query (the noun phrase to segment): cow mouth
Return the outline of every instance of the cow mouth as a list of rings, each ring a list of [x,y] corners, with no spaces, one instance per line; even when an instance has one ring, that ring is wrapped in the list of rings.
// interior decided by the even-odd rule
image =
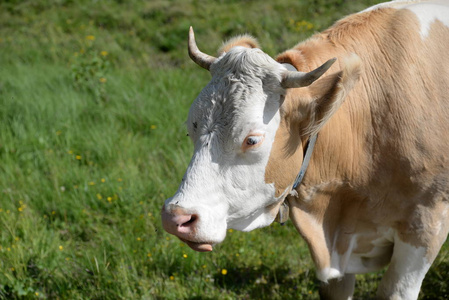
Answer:
[[[212,243],[207,243],[194,242],[183,239],[180,240],[183,241],[185,243],[192,249],[199,252],[209,252],[213,250],[213,248]]]

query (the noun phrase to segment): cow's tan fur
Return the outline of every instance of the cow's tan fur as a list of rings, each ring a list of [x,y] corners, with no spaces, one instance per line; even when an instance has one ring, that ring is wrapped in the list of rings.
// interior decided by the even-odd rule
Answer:
[[[242,35],[234,37],[223,43],[222,47],[217,51],[218,55],[219,56],[233,48],[239,46],[249,48],[260,48],[258,41],[253,37],[249,35],[245,34],[246,35]]]
[[[162,214],[164,229],[180,238],[196,251],[211,251],[213,244],[223,241],[227,228],[248,231],[271,224],[284,199],[289,204],[291,220],[308,244],[320,280],[329,283],[320,287],[320,295],[327,299],[351,299],[354,288],[355,273],[375,271],[390,263],[379,285],[377,294],[380,299],[416,299],[423,279],[449,232],[449,144],[446,139],[449,128],[449,50],[449,9],[429,3],[407,6],[408,1],[397,1],[377,6],[343,19],[330,28],[278,56],[277,63],[259,49],[244,49],[259,47],[256,40],[247,36],[236,37],[222,46],[217,59],[201,53],[194,44],[192,29],[189,49],[213,62],[209,65],[194,59],[201,66],[211,71],[213,78],[192,105],[187,125],[196,149],[190,165],[177,193],[166,201]],[[308,87],[291,88],[290,79],[300,77],[298,73],[291,77],[291,66],[278,64],[287,63],[304,72],[312,71],[334,56],[339,60],[324,75]],[[305,177],[295,192],[290,190],[300,168],[309,134],[320,133]]]
[[[448,209],[449,147],[446,136],[449,131],[449,50],[449,29],[438,21],[434,22],[426,39],[421,38],[418,20],[411,11],[383,8],[350,16],[338,22],[332,27],[280,55],[277,61],[291,64],[301,71],[310,71],[332,57],[337,57],[341,65],[335,64],[327,74],[332,74],[319,80],[310,87],[289,90],[281,109],[282,119],[266,170],[266,182],[274,182],[278,196],[292,184],[301,164],[307,135],[321,118],[330,118],[321,131],[303,184],[298,189],[298,197],[290,196],[291,219],[309,245],[313,259],[318,269],[329,267],[333,247],[339,253],[368,253],[373,247],[372,240],[378,237],[377,228],[382,227],[392,228],[403,242],[426,249],[426,257],[431,262],[436,256],[449,231]],[[345,77],[353,82],[359,67],[345,63],[345,58],[353,52],[363,61],[359,83],[345,85]],[[328,102],[345,100],[338,110],[325,108],[318,112],[314,107],[321,97],[327,97]],[[388,263],[392,254],[393,240],[391,247],[386,246],[384,255],[371,262],[376,269]],[[353,84],[355,86],[345,99],[340,99],[336,90],[343,88],[345,97]],[[350,238],[357,233],[357,243],[354,249],[349,249]],[[342,77],[337,74],[346,68]]]

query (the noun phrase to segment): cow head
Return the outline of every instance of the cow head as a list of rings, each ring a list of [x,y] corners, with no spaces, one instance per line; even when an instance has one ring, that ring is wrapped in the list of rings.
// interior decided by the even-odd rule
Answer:
[[[289,174],[290,179],[288,183],[278,183],[267,169],[267,165],[278,170],[291,161],[285,157],[273,157],[273,149],[280,149],[279,145],[274,146],[280,125],[284,122],[281,107],[289,89],[308,86],[322,75],[332,64],[334,60],[329,61],[320,67],[308,73],[289,71],[258,48],[252,48],[257,43],[245,37],[240,44],[234,40],[232,47],[225,47],[223,52],[218,58],[202,53],[196,46],[192,29],[190,29],[189,40],[189,54],[197,64],[211,72],[212,79],[199,95],[190,108],[187,123],[188,133],[194,145],[193,156],[176,194],[165,201],[162,211],[162,222],[166,231],[177,236],[194,250],[201,251],[211,251],[213,245],[224,240],[228,228],[245,231],[270,225],[277,215],[281,203],[290,190],[296,174]],[[309,132],[317,131],[343,102],[345,86],[341,82],[344,77],[340,71],[323,82],[328,85],[320,88],[321,97],[314,91],[304,93],[310,96],[309,106],[291,116],[296,119],[295,124],[309,123],[303,125]],[[296,173],[299,169],[302,161],[302,140],[307,139],[301,136],[298,128],[295,149],[287,156],[294,157]]]

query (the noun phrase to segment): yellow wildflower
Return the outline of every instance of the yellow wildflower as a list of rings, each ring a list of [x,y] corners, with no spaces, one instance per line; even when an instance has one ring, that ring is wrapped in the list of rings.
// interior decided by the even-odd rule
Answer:
[[[149,127],[153,130],[157,128],[157,126],[156,125],[152,125]]]
[[[106,51],[102,51],[100,52],[101,56],[105,56],[104,57],[108,55],[108,52]]]
[[[63,246],[61,244],[59,247],[59,250],[63,251],[61,250],[63,250]]]
[[[183,257],[186,258],[189,256],[187,254],[183,254]]]
[[[86,39],[92,41],[96,40],[95,39],[95,36],[91,35],[86,36]]]
[[[139,237],[138,236],[137,241],[141,241],[141,238]]]
[[[107,201],[110,202],[112,201],[112,197],[107,197]]]
[[[122,178],[118,178],[117,180],[118,182],[122,182],[124,180]]]
[[[102,184],[103,183],[106,181],[103,177],[101,180]]]
[[[80,155],[76,155],[76,159],[79,160],[81,160],[82,156]]]
[[[102,83],[106,83],[107,81],[107,79],[103,77],[102,77],[98,80]]]
[[[222,269],[221,273],[223,274],[221,275],[226,275],[227,274],[227,270],[226,269]]]
[[[91,181],[87,184],[91,186],[95,185],[95,182]]]
[[[69,149],[68,154],[73,154],[73,152],[74,151],[70,150]]]
[[[102,195],[98,193],[97,195],[96,195],[98,200],[101,200],[102,199]]]
[[[169,276],[170,280],[174,280],[174,276],[170,276],[170,278]]]

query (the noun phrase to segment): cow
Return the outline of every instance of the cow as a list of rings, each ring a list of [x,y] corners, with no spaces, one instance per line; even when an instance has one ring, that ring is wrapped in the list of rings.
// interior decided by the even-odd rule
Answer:
[[[256,40],[249,36],[235,37],[222,46],[217,57],[202,53],[197,46],[192,28],[189,33],[189,56],[200,66],[210,71],[212,78],[191,105],[186,125],[195,149],[191,161],[176,193],[164,203],[161,213],[163,228],[197,251],[211,251],[214,245],[223,241],[228,228],[247,231],[270,225],[280,214],[283,220],[288,208],[291,221],[308,245],[318,278],[322,283],[319,289],[321,299],[350,299],[354,293],[355,274],[377,271],[388,266],[379,284],[376,296],[381,299],[417,299],[425,275],[445,241],[449,230],[449,68],[449,8],[447,2],[393,1],[372,7],[341,19],[328,29],[311,37],[273,59],[261,50]]]

